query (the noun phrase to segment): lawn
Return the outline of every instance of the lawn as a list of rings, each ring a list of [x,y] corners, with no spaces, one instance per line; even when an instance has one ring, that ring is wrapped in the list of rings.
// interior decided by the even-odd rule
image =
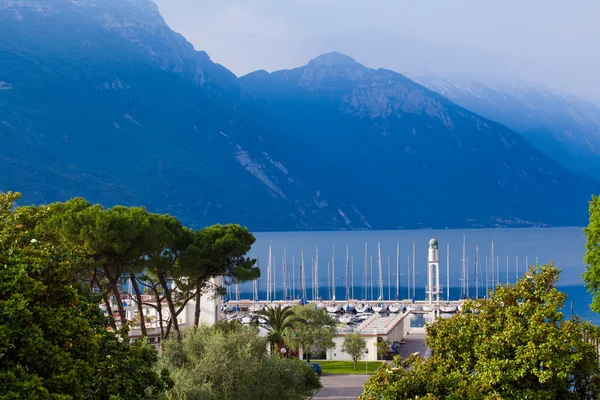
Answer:
[[[314,363],[321,365],[323,374],[365,374],[366,370],[365,361],[359,361],[357,364],[357,368],[358,369],[354,370],[352,361],[325,361],[315,360]],[[377,370],[381,364],[381,361],[368,361],[368,374],[374,374]]]

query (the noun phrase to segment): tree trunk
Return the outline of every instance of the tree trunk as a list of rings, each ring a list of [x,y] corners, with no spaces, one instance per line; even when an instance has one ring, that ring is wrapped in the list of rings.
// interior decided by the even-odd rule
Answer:
[[[120,320],[122,327],[126,327],[125,326],[127,322],[120,292],[119,283],[120,276],[116,273],[116,277],[112,277],[109,272],[108,267],[104,267],[106,277],[109,280],[110,286],[116,301],[119,314]]]
[[[145,322],[145,317],[143,311],[143,307],[141,295],[138,283],[137,284],[137,279],[134,273],[130,271],[130,277],[135,294],[136,298],[138,313],[140,320],[141,331],[143,336],[146,337],[148,336],[146,327]]]
[[[171,294],[171,290],[168,288],[165,276],[162,274],[157,274],[159,280],[165,291],[165,297],[167,301],[168,306],[171,317],[171,323],[177,335],[178,341],[180,338],[180,333],[177,318],[177,314],[173,302]]]
[[[311,355],[311,354],[309,351],[307,354],[306,352],[306,357],[307,363],[310,363]]]
[[[354,366],[354,370],[358,369],[357,368],[357,361],[355,358],[353,361]]]
[[[90,290],[92,290],[93,291],[95,283],[96,283],[97,277],[97,271],[96,267],[94,267],[92,276],[90,282]]]
[[[201,278],[198,278],[196,283],[197,289],[195,290],[197,290],[195,298],[196,303],[195,305],[194,324],[194,328],[199,327],[201,307],[200,309],[202,292],[201,287]]]
[[[117,329],[115,320],[114,319],[109,299],[105,292],[101,291],[103,300],[104,300],[108,316],[109,322],[112,328],[115,330]]]
[[[111,326],[115,331],[116,329],[116,322],[115,322],[110,303],[110,299],[108,298],[107,294],[103,289],[96,275],[94,275],[95,283],[96,283],[101,294],[101,296],[105,304],[107,313],[108,315],[109,322]]]
[[[155,285],[153,283],[152,285],[152,290],[154,294],[157,306],[158,320],[160,328],[161,336],[161,342],[162,344],[162,340],[166,337],[165,335],[163,322],[162,315],[162,307],[160,295]]]

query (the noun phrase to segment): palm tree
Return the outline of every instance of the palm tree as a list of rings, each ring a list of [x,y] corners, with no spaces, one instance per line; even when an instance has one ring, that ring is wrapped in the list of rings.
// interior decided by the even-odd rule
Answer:
[[[258,312],[254,318],[255,323],[261,318],[266,320],[266,328],[268,332],[267,339],[270,343],[271,351],[275,351],[278,355],[284,343],[284,337],[286,333],[294,330],[294,325],[298,323],[307,323],[302,318],[298,318],[291,307],[283,307],[279,303],[277,307],[266,307]]]

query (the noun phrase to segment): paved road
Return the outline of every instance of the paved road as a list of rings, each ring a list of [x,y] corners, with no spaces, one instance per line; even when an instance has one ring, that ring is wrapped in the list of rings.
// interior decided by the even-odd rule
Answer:
[[[362,392],[363,387],[369,376],[367,375],[323,375],[321,378],[321,382],[323,387],[312,399],[344,400],[354,400],[358,398]]]

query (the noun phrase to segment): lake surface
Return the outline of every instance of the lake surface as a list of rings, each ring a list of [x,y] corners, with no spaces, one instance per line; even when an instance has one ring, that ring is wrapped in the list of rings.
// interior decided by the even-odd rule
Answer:
[[[284,248],[287,259],[287,297],[300,297],[300,267],[302,250],[304,255],[306,298],[311,300],[316,294],[312,288],[319,287],[318,298],[331,299],[333,286],[337,299],[346,299],[346,246],[348,246],[348,284],[351,297],[358,299],[378,299],[381,288],[379,274],[377,245],[381,247],[383,297],[387,299],[408,298],[424,299],[427,276],[428,243],[432,237],[439,241],[440,273],[440,283],[444,289],[443,298],[458,299],[468,290],[469,297],[484,296],[487,282],[491,288],[491,247],[494,240],[495,280],[503,285],[507,280],[512,283],[527,270],[526,265],[553,262],[562,270],[559,286],[568,296],[565,314],[570,314],[570,300],[576,314],[600,324],[600,316],[589,312],[590,295],[582,285],[581,276],[586,267],[583,261],[586,240],[581,227],[562,228],[470,229],[464,230],[408,230],[386,231],[310,232],[289,232],[255,233],[256,241],[250,253],[251,257],[258,257],[262,274],[258,286],[261,300],[266,298],[268,254],[270,244],[272,255],[272,279],[275,283],[275,298],[280,299],[284,296],[283,275]],[[468,284],[463,286],[462,273],[463,234],[466,236],[466,259],[468,263]],[[318,283],[313,283],[313,265],[318,247]],[[250,298],[251,284],[239,285],[243,298]],[[447,245],[449,245],[449,276],[446,271]],[[479,267],[476,274],[476,245],[479,249]],[[400,246],[399,264],[396,260],[396,243]],[[415,245],[414,272],[413,276],[413,241]],[[367,261],[365,269],[365,243],[367,247]],[[475,284],[477,274],[479,290]],[[447,276],[450,289],[448,294]]]

